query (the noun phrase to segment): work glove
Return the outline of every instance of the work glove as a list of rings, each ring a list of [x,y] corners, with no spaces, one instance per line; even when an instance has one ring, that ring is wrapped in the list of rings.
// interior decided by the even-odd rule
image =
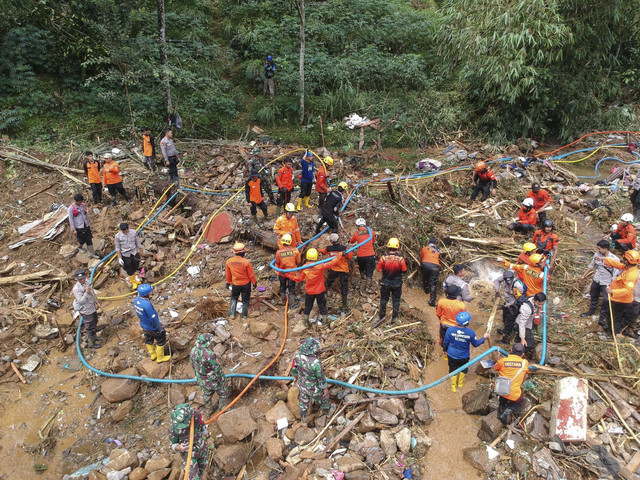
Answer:
[[[500,293],[499,292],[495,292],[495,297],[493,298],[497,298],[496,299],[500,297]]]
[[[253,286],[253,290],[256,290],[257,288],[257,283],[254,283]]]
[[[121,266],[124,266],[124,262],[122,258],[119,258],[118,261]]]
[[[231,285],[230,283],[226,283],[226,287],[227,289],[231,289]]]

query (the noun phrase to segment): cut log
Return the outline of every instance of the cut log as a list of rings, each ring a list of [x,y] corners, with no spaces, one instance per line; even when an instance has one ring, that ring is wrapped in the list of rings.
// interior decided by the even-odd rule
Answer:
[[[588,426],[587,421],[588,389],[587,382],[576,377],[566,377],[556,381],[556,385],[554,399],[551,414],[550,432],[552,436],[556,435],[565,442],[582,442],[586,440],[587,430]]]
[[[49,163],[34,159],[29,158],[5,151],[0,151],[0,157],[7,159],[15,160],[32,165],[52,170],[57,170],[75,173],[80,174],[84,174],[84,170],[69,167],[65,167]]]
[[[455,236],[449,236],[450,239],[455,240],[471,243],[474,243],[486,245],[502,246],[507,245],[515,245],[515,242],[513,238],[508,238],[502,237],[494,238],[478,239],[470,238]]]
[[[43,271],[26,274],[13,276],[9,277],[0,278],[0,285],[7,285],[16,283],[23,282],[40,279],[55,272],[55,269],[42,270]]]

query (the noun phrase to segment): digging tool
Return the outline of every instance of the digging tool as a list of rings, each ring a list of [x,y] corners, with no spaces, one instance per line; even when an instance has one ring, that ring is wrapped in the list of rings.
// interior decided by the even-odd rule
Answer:
[[[496,298],[489,318],[487,324],[486,332],[490,334],[491,334],[493,326],[493,325],[497,311],[498,305],[501,300],[500,297]],[[490,348],[492,347],[492,343],[490,338],[489,337],[488,342]]]
[[[611,332],[613,339],[615,347],[619,368],[622,373],[624,373],[624,371],[621,360],[618,343],[617,338],[617,334],[615,330],[614,318],[612,310],[611,297],[610,293],[607,295],[609,308],[611,327]]]

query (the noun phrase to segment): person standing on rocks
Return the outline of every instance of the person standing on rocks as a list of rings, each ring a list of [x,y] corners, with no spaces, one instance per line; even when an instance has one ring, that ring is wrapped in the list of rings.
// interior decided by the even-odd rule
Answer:
[[[298,352],[295,355],[292,362],[291,374],[294,378],[295,383],[299,390],[299,395],[298,399],[301,416],[301,420],[303,427],[307,427],[308,421],[307,419],[309,411],[313,403],[318,404],[325,414],[329,416],[331,409],[331,405],[326,377],[324,373],[321,361],[316,354],[320,348],[320,341],[316,338],[310,337],[303,340]]]
[[[365,218],[358,218],[355,222],[357,229],[350,240],[350,244],[359,244],[365,242],[362,246],[357,249],[357,261],[361,280],[366,282],[364,289],[369,293],[373,293],[373,277],[376,267],[376,257],[374,248],[375,234],[366,224]]]
[[[68,218],[71,229],[71,235],[74,235],[81,249],[86,243],[89,256],[93,258],[100,258],[96,254],[93,246],[91,229],[88,214],[88,210],[86,206],[83,202],[84,198],[82,194],[76,194],[74,197],[74,201],[68,208]]]
[[[255,290],[257,287],[257,282],[251,262],[245,258],[246,248],[244,244],[239,242],[234,244],[233,249],[234,256],[227,260],[225,266],[227,288],[231,288],[231,299],[230,308],[228,314],[231,319],[235,318],[238,299],[242,294],[242,318],[247,318],[250,299],[251,297],[251,285]]]
[[[132,289],[137,290],[140,281],[136,273],[140,266],[140,259],[143,251],[140,239],[136,231],[129,229],[128,224],[123,222],[119,225],[120,231],[115,236],[115,249],[117,253],[119,262],[129,277]]]
[[[315,231],[316,235],[321,231],[324,224],[326,223],[330,229],[330,233],[338,233],[339,229],[339,217],[342,206],[344,202],[343,193],[347,190],[348,186],[347,182],[341,181],[336,190],[331,190],[323,206],[320,211],[320,218]]]
[[[209,417],[213,412],[213,406],[211,402],[212,393],[217,393],[219,397],[217,408],[222,409],[228,404],[229,390],[224,374],[216,356],[212,349],[215,344],[214,336],[210,333],[204,333],[199,335],[191,352],[190,358],[193,369],[195,373],[195,377],[202,391],[205,417]]]
[[[283,245],[276,253],[275,258],[275,266],[280,269],[285,270],[289,270],[298,267],[301,262],[301,256],[300,251],[296,248],[291,246],[292,241],[292,237],[289,233],[285,233],[280,240]],[[286,305],[287,295],[288,291],[289,308],[294,308],[298,306],[298,302],[295,298],[295,284],[293,272],[280,272],[276,271],[279,277],[279,291],[282,303]]]
[[[478,347],[484,343],[486,339],[491,338],[488,332],[478,340],[475,331],[468,327],[472,317],[468,312],[464,311],[457,314],[455,318],[457,325],[448,328],[442,344],[443,349],[447,354],[449,370],[450,374],[470,361],[470,346]],[[468,372],[468,368],[451,377],[451,390],[455,393],[457,388],[462,387],[466,373]]]
[[[437,286],[440,270],[440,251],[437,246],[437,242],[435,238],[431,238],[426,246],[422,248],[420,255],[421,259],[421,270],[423,282],[423,289],[426,294],[430,295],[430,299],[428,303],[431,307],[436,307],[436,300]]]
[[[302,211],[302,204],[303,198],[305,207],[311,208],[310,201],[310,197],[314,179],[315,165],[313,161],[313,154],[310,152],[306,152],[306,154],[302,156],[301,160],[300,191],[297,203],[297,211]]]
[[[265,164],[259,147],[254,147],[252,151],[252,155],[249,161],[249,170],[251,171],[256,170],[260,177],[263,186],[268,196],[271,203],[275,205],[276,203],[272,189],[273,182],[268,168]]]
[[[164,158],[165,163],[169,168],[169,182],[174,184],[178,188],[180,184],[178,173],[178,166],[180,162],[180,155],[174,144],[173,137],[173,129],[167,128],[164,132],[164,137],[160,143],[161,150]]]
[[[293,175],[292,160],[288,158],[284,160],[284,164],[278,171],[276,175],[276,181],[279,191],[276,210],[276,215],[280,215],[282,206],[290,204],[291,200],[291,195],[294,188]]]
[[[319,197],[318,202],[318,206],[320,210],[321,210],[326,200],[329,189],[328,185],[329,179],[327,171],[327,167],[333,166],[334,161],[331,156],[326,156],[316,173],[316,185],[315,189]]]
[[[143,163],[147,169],[155,173],[157,168],[155,161],[155,142],[153,137],[150,133],[147,126],[142,127],[143,151]]]
[[[138,295],[133,301],[136,313],[139,319],[141,328],[143,329],[146,346],[152,360],[156,360],[158,364],[172,359],[170,355],[164,355],[164,349],[167,339],[166,332],[159,320],[158,314],[150,301],[149,297],[153,290],[153,286],[146,283],[138,286]]]
[[[105,162],[103,166],[103,177],[104,185],[108,190],[112,198],[111,207],[117,205],[116,197],[119,192],[124,197],[127,202],[131,201],[123,185],[120,168],[119,164],[114,161],[111,153],[105,153],[104,158]]]
[[[334,265],[330,268],[326,284],[326,288],[330,288],[336,279],[339,279],[341,289],[342,309],[346,312],[349,307],[348,298],[349,276],[350,277],[348,260],[353,259],[353,252],[345,254],[347,247],[339,242],[339,235],[333,232],[329,237],[332,244],[318,251],[324,255],[328,255],[335,256],[338,252],[342,253],[341,259]]]
[[[619,263],[619,258],[610,251],[611,244],[606,240],[602,240],[597,243],[597,250],[586,270],[580,278],[579,282],[584,281],[588,273],[595,269],[595,273],[590,286],[590,305],[588,311],[582,313],[580,317],[586,317],[594,315],[598,307],[598,301],[602,295],[602,300],[600,318],[605,318],[605,312],[608,308],[608,297],[607,288],[619,273],[615,267],[603,265],[604,263],[596,263],[596,258],[609,258]]]
[[[281,239],[284,234],[290,234],[292,239],[291,246],[295,247],[302,242],[302,240],[298,222],[294,215],[295,207],[292,203],[287,203],[285,207],[285,213],[279,216],[276,220],[273,229],[276,234],[281,238],[278,241],[278,248],[282,248],[282,244]]]
[[[84,153],[86,158],[83,166],[87,180],[91,188],[94,204],[102,203],[102,182],[100,174],[101,165],[99,161],[95,159],[93,154],[90,150]]]
[[[503,286],[503,293],[504,303],[502,307],[503,327],[502,329],[498,329],[497,332],[503,336],[501,343],[508,344],[515,327],[515,320],[518,314],[518,307],[516,304],[516,299],[513,293],[513,285],[515,280],[515,276],[514,272],[510,270],[505,270],[503,275],[494,281],[495,299],[499,298],[501,286]]]
[[[456,316],[461,312],[466,311],[466,305],[459,297],[461,293],[461,289],[458,285],[450,284],[445,287],[445,297],[439,300],[436,307],[436,315],[440,321],[439,336],[439,342],[443,349],[443,356],[447,357],[447,351],[444,347],[443,341],[448,329],[457,325]]]
[[[495,364],[494,369],[501,377],[505,377],[511,380],[509,394],[505,395],[500,395],[497,415],[502,424],[506,426],[512,422],[514,416],[517,416],[524,401],[524,398],[521,387],[529,370],[529,362],[523,358],[525,352],[525,348],[521,343],[517,343],[512,346],[511,353],[506,357],[502,358]]]
[[[97,349],[102,347],[96,339],[96,333],[98,318],[96,303],[97,296],[89,281],[85,269],[75,271],[74,277],[76,282],[73,288],[72,292],[75,298],[73,304],[74,310],[78,311],[82,317],[84,326],[87,333],[87,343],[88,347]]]
[[[194,421],[194,429],[193,444],[189,475],[189,480],[202,480],[208,463],[209,448],[206,440],[208,433],[206,425],[199,410],[190,406],[189,404],[184,403],[175,406],[170,415],[170,425],[168,429],[169,439],[172,451],[180,453],[183,461],[182,469],[186,469],[186,463],[188,455],[190,439],[190,426],[192,417]]]
[[[257,170],[252,170],[250,173],[250,177],[245,184],[245,192],[246,200],[250,205],[250,209],[254,222],[258,223],[257,216],[257,209],[260,208],[266,221],[268,218],[267,208],[262,193],[265,192],[265,188]]]
[[[378,324],[382,322],[386,315],[386,308],[390,297],[392,297],[392,323],[397,318],[399,314],[402,291],[402,274],[407,271],[407,267],[405,259],[398,253],[401,244],[397,238],[390,238],[387,244],[388,253],[380,258],[377,265],[377,270],[382,272],[382,278],[380,284],[380,304]]]
[[[470,290],[469,284],[465,280],[468,274],[467,270],[465,265],[459,264],[453,265],[453,274],[448,276],[447,277],[444,282],[444,286],[445,290],[448,285],[455,285],[461,288],[458,300],[459,299],[467,303],[472,302],[474,298]]]
[[[494,172],[482,161],[480,161],[475,164],[474,169],[475,171],[472,184],[473,190],[469,200],[472,202],[476,199],[480,192],[482,192],[481,202],[484,202],[488,198],[490,193],[495,193],[495,189],[497,188],[497,181]]]

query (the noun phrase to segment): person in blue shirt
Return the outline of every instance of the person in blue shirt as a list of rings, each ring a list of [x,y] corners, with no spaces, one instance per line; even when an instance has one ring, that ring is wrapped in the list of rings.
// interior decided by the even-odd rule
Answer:
[[[442,345],[443,349],[447,354],[449,369],[449,373],[453,372],[470,361],[470,345],[477,347],[481,345],[490,337],[490,333],[485,333],[484,336],[478,339],[474,330],[468,327],[472,316],[466,311],[456,314],[457,327],[449,327],[445,335]],[[451,377],[451,391],[456,392],[456,387],[462,387],[465,375],[469,371],[466,369],[456,375]]]
[[[312,208],[309,202],[310,200],[310,196],[314,179],[315,165],[313,162],[313,155],[311,152],[307,152],[301,159],[302,172],[300,176],[301,183],[300,188],[300,194],[297,203],[297,211],[302,211],[302,201],[304,197],[306,207]]]
[[[140,325],[143,330],[145,338],[145,343],[152,360],[156,360],[159,363],[168,361],[171,357],[170,355],[164,355],[164,346],[167,340],[166,332],[160,322],[158,314],[149,299],[149,296],[153,290],[153,286],[147,283],[139,286],[137,290],[138,295],[133,301],[136,313],[139,317]]]

